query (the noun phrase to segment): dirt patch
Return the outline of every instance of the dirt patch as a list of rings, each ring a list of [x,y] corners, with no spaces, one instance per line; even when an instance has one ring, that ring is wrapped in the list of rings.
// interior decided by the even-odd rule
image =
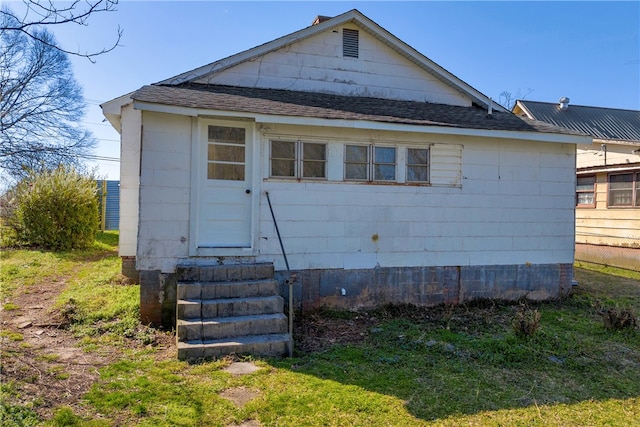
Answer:
[[[81,348],[79,340],[68,330],[69,320],[64,311],[53,309],[56,298],[66,286],[65,278],[54,281],[33,285],[23,292],[15,292],[11,299],[13,309],[9,310],[0,309],[0,328],[2,332],[0,339],[1,360],[0,371],[2,382],[12,391],[3,396],[6,404],[32,407],[43,419],[50,419],[56,409],[62,406],[70,406],[77,415],[99,417],[81,403],[81,398],[99,378],[99,369],[121,358],[124,349],[105,346],[101,346],[99,351],[85,351]],[[171,357],[175,352],[175,345],[170,337],[158,331],[155,344],[162,349],[158,354],[158,358]],[[131,340],[124,345],[133,348],[141,347],[138,342]]]
[[[249,389],[245,387],[234,387],[236,388],[227,389],[220,393],[220,397],[221,397],[230,401],[240,408],[244,407],[246,403],[260,396],[261,394],[260,392]]]
[[[387,305],[371,311],[353,312],[334,311],[323,309],[303,313],[296,316],[294,324],[294,340],[296,350],[305,353],[323,351],[336,344],[358,344],[363,342],[373,333],[379,332],[381,322],[393,319],[404,319],[417,323],[427,323],[439,328],[462,330],[471,333],[477,329],[493,325],[510,325],[515,312],[520,306],[514,303],[501,303],[494,301],[480,301],[471,304],[453,305],[443,305],[432,307],[421,307],[409,304]]]

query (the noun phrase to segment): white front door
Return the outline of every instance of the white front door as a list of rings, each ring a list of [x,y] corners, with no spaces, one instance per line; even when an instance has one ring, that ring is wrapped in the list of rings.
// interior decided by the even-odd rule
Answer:
[[[199,157],[200,167],[198,205],[198,247],[204,248],[227,247],[251,247],[251,214],[252,208],[251,183],[251,126],[241,123],[213,121],[203,121],[200,127],[200,153]]]

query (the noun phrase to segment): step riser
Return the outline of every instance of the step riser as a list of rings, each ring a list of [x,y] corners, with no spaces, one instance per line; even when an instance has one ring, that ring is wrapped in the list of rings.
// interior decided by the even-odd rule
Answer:
[[[287,319],[283,314],[282,316],[263,319],[251,319],[241,320],[230,322],[222,322],[210,321],[178,324],[178,333],[179,341],[183,342],[201,340],[212,340],[250,335],[283,334],[287,333],[288,326]]]
[[[284,356],[288,353],[290,342],[285,340],[262,343],[233,343],[219,344],[215,346],[201,345],[203,346],[194,346],[187,348],[178,348],[178,356],[179,360],[183,360],[194,361],[202,359],[210,359],[233,354],[250,354],[259,357],[280,357]]]
[[[218,283],[214,282],[198,283],[178,283],[177,291],[178,293],[178,299],[211,299],[259,297],[276,295],[278,292],[278,283],[274,280],[260,280],[262,281],[242,282],[222,282]]]
[[[193,301],[179,301],[177,308],[178,319],[209,319],[223,317],[250,316],[253,315],[282,313],[284,309],[284,301],[282,297],[278,296],[250,299],[235,299],[215,300]]]
[[[276,296],[250,300],[237,300],[232,299],[224,300],[224,302],[210,303],[207,301],[202,301],[202,318],[246,316],[261,314],[269,314],[282,313],[284,309],[284,301],[282,297]]]
[[[274,275],[274,268],[272,264],[234,264],[230,265],[200,266],[180,266],[176,268],[177,277],[179,282],[216,282],[252,280],[273,279]]]

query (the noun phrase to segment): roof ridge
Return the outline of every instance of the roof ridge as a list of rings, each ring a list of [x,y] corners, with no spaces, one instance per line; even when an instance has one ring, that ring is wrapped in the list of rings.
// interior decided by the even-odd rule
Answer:
[[[615,110],[620,111],[635,112],[640,113],[640,110],[628,109],[616,107],[603,107],[586,105],[578,104],[569,104],[569,108],[588,108],[604,110]],[[531,100],[517,100],[521,103],[533,103],[549,105],[558,105],[558,102],[537,101]]]

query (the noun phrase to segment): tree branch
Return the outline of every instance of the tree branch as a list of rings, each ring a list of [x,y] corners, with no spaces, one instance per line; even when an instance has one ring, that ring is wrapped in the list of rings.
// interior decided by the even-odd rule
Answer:
[[[5,18],[0,21],[0,33],[9,32],[19,32],[35,40],[66,54],[86,58],[94,64],[96,57],[109,52],[118,47],[124,31],[118,26],[115,42],[108,47],[92,52],[72,51],[59,46],[50,40],[43,40],[38,30],[46,26],[72,24],[86,26],[91,15],[98,13],[115,11],[119,0],[88,0],[83,2],[76,0],[66,7],[62,7],[50,0],[46,3],[40,0],[22,0],[26,7],[26,11],[23,18],[20,18],[7,7],[0,8],[0,14]],[[85,8],[80,7],[85,4]],[[36,17],[31,17],[34,13]]]

